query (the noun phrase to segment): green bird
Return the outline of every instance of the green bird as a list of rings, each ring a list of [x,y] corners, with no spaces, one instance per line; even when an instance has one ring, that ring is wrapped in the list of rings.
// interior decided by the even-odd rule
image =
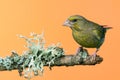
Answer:
[[[93,56],[95,60],[96,54],[99,50],[104,41],[106,32],[108,29],[111,29],[111,27],[109,27],[106,25],[100,25],[85,18],[85,17],[78,15],[74,15],[72,16],[71,16],[65,21],[63,25],[66,26],[70,27],[71,28],[73,37],[76,42],[80,45],[82,46],[80,47],[92,48],[96,48],[96,50],[94,54],[93,55]]]

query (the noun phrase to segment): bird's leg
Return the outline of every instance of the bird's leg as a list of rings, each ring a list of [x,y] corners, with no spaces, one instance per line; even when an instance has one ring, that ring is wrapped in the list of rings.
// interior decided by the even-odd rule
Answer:
[[[99,51],[98,47],[95,52],[91,55],[91,61],[95,60],[98,50]]]
[[[99,50],[100,49],[96,49],[96,50],[92,55],[96,57],[97,53]]]
[[[77,53],[81,52],[82,50],[83,52],[83,47],[79,47],[76,52]]]

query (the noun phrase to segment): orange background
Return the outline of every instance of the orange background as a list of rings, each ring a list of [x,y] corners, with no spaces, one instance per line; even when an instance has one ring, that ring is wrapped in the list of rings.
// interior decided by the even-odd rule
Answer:
[[[19,39],[16,35],[17,34],[22,34],[28,36],[30,32],[40,33],[44,30],[45,34],[46,44],[46,46],[55,43],[59,42],[62,43],[62,47],[66,50],[66,54],[74,54],[76,50],[79,46],[73,39],[71,34],[71,30],[67,27],[63,27],[62,25],[65,20],[71,15],[78,14],[85,16],[87,18],[100,24],[106,24],[113,27],[113,29],[108,31],[106,35],[106,39],[100,50],[98,54],[104,58],[104,61],[100,64],[93,66],[82,66],[62,67],[53,67],[53,69],[51,72],[46,66],[45,69],[44,76],[42,77],[35,77],[31,80],[84,80],[120,80],[120,55],[118,51],[120,48],[119,49],[120,43],[120,36],[119,38],[120,30],[120,1],[118,0],[0,0],[0,56],[3,57],[10,55],[12,50],[16,50],[19,54],[22,54],[22,51],[26,49],[22,46],[26,43],[23,39]],[[0,80],[27,80],[22,77],[19,77],[17,70],[15,70],[10,72],[8,71],[0,72]],[[90,52],[92,52],[96,49],[89,49]]]

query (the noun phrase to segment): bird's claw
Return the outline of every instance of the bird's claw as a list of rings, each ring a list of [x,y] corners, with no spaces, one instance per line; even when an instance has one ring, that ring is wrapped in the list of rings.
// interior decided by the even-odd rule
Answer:
[[[90,61],[93,62],[91,61],[95,61],[96,57],[96,53],[93,54],[89,57],[91,57]]]
[[[77,54],[81,52],[82,50],[83,52],[83,47],[79,47],[76,52]]]

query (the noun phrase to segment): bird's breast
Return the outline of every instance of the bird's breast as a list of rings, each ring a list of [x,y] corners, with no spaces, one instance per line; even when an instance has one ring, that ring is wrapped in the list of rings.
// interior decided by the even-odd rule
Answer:
[[[96,48],[98,46],[99,42],[99,41],[91,32],[87,31],[72,31],[72,34],[75,41],[80,45],[84,47],[91,48]]]

